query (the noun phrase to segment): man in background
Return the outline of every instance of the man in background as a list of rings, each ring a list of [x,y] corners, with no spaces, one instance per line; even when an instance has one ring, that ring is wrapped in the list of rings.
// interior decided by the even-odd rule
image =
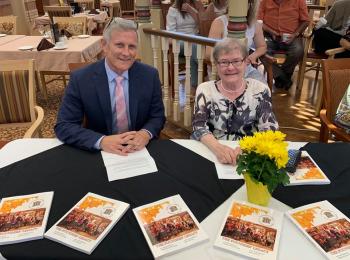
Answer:
[[[283,88],[287,90],[292,86],[292,82],[291,78],[296,66],[303,56],[303,51],[302,34],[309,24],[308,12],[305,0],[262,0],[259,9],[257,19],[263,21],[263,28],[267,43],[268,53],[272,54],[276,51],[282,50],[286,52],[286,59],[282,66],[273,63],[273,74],[275,82],[275,87],[279,88]]]

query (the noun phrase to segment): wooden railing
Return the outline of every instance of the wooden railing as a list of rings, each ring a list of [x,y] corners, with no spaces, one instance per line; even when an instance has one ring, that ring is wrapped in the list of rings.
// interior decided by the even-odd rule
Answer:
[[[203,83],[205,52],[205,47],[209,46],[213,47],[218,40],[203,37],[190,35],[162,30],[148,28],[144,28],[142,32],[151,35],[151,43],[153,54],[153,64],[158,70],[163,72],[163,80],[162,84],[163,100],[167,119],[178,126],[189,131],[191,130],[191,126],[193,111],[193,104],[191,101],[191,85],[190,80],[191,76],[190,69],[190,61],[192,53],[192,44],[197,44],[197,51],[196,56],[198,60],[198,84]],[[179,63],[180,41],[184,42],[185,72],[185,103],[181,105],[179,99],[181,90],[179,87]],[[212,72],[210,76],[210,80],[216,78],[216,73],[215,66],[212,66]],[[163,58],[163,63],[158,63],[159,56],[159,52]],[[170,75],[174,75],[171,80],[172,84],[170,86]],[[162,69],[158,68],[158,64],[162,64]],[[173,72],[172,74],[169,70],[168,65]],[[213,61],[211,57],[211,65]]]

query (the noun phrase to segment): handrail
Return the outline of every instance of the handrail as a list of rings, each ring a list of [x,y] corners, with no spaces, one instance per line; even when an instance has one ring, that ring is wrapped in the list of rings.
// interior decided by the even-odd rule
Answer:
[[[214,47],[217,41],[218,43],[218,39],[209,38],[200,36],[192,35],[176,32],[170,32],[165,30],[161,30],[153,28],[145,28],[143,29],[144,33],[158,36],[170,38],[189,42]]]

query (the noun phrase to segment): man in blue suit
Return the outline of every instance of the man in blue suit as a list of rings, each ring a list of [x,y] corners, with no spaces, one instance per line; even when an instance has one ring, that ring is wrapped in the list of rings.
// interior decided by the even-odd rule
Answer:
[[[165,123],[165,118],[159,77],[156,69],[145,64],[135,61],[138,40],[135,22],[119,18],[115,18],[104,32],[102,46],[106,58],[72,73],[58,115],[55,131],[57,138],[66,143],[87,150],[101,150],[122,155],[139,150],[146,146],[149,140],[158,136]],[[118,120],[118,108],[124,112],[124,129],[119,129]],[[122,88],[124,98],[120,101],[120,96],[116,93],[118,85]],[[117,105],[119,101],[124,104],[122,109]],[[117,84],[117,77],[122,78]]]

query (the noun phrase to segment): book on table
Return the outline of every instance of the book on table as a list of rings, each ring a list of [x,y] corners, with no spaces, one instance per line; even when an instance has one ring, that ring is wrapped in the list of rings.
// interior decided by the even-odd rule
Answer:
[[[329,259],[350,259],[350,222],[348,217],[347,217],[329,202],[327,200],[310,204],[291,210],[286,213],[288,217],[307,238]]]
[[[215,247],[237,254],[243,255],[255,259],[277,259],[281,231],[283,218],[283,213],[266,207],[263,207],[243,201],[233,200],[225,216],[214,244]]]
[[[154,257],[157,258],[166,255],[171,254],[204,241],[209,238],[200,226],[197,220],[183,200],[180,195],[175,195],[152,203],[135,208],[133,211]]]
[[[26,195],[3,198],[0,204],[0,245],[16,243],[43,238],[52,201],[53,195],[55,193],[51,192],[45,192]]]
[[[321,169],[312,158],[306,151],[302,151],[300,159],[296,167],[296,171],[294,173],[290,173],[288,172],[290,183],[286,186],[299,185],[315,185],[330,184],[330,181]]]
[[[85,253],[90,254],[98,245],[110,231],[126,211],[129,207],[129,204],[121,201],[108,198],[92,193],[87,193],[81,200],[58,221],[45,233],[45,238],[61,243],[67,246]]]

